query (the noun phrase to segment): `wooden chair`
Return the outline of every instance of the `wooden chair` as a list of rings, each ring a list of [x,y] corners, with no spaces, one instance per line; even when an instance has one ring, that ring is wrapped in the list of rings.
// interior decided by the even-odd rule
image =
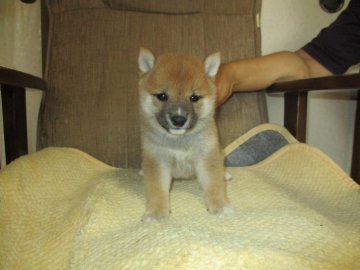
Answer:
[[[24,103],[24,89],[9,90],[18,76],[26,84],[45,91],[39,118],[38,139],[38,150],[50,146],[65,146],[78,148],[111,165],[126,168],[140,166],[140,142],[138,116],[138,97],[137,84],[139,72],[137,62],[140,45],[149,48],[157,55],[171,51],[179,51],[193,54],[203,59],[209,54],[221,50],[223,62],[236,58],[251,57],[259,55],[259,29],[256,25],[256,15],[260,9],[260,1],[228,1],[224,4],[221,0],[194,1],[182,1],[180,5],[172,1],[157,1],[150,5],[147,1],[101,0],[81,1],[65,0],[63,1],[42,1],[43,79],[36,78],[2,68],[3,95],[18,100],[19,105]],[[218,121],[222,143],[226,145],[251,127],[267,121],[265,94],[260,92],[235,95],[228,103],[219,110]],[[16,120],[11,131],[7,120],[5,121],[7,148],[7,162],[27,152],[25,129],[25,121]],[[18,111],[11,113],[7,106],[13,103],[4,98],[5,118],[24,117],[24,112]],[[21,133],[21,139],[15,141],[14,132]],[[17,147],[8,145],[9,139]]]
[[[65,0],[61,1],[42,1],[42,22],[43,62],[44,78],[39,78],[13,70],[4,67],[0,68],[0,78],[3,108],[7,164],[27,152],[26,116],[25,103],[25,87],[33,88],[45,91],[39,118],[38,149],[50,146],[76,147],[113,166],[135,168],[140,166],[140,147],[137,106],[137,54],[140,46],[148,47],[157,54],[169,51],[183,51],[203,57],[212,52],[222,51],[224,63],[233,59],[251,57],[259,55],[259,29],[256,25],[256,15],[260,10],[261,1],[232,1],[208,0],[203,2],[184,1],[180,7],[169,1],[165,1],[152,5],[146,1],[102,0],[80,1]],[[360,88],[360,74],[346,76],[336,76],[274,84],[266,92],[285,92],[285,125],[299,141],[305,142],[306,112],[307,91],[326,89]],[[241,134],[253,127],[268,120],[265,101],[265,91],[258,92],[236,94],[218,110],[218,122],[222,144],[227,145]],[[352,170],[352,176],[356,181],[360,182],[359,109],[358,105],[356,123]]]

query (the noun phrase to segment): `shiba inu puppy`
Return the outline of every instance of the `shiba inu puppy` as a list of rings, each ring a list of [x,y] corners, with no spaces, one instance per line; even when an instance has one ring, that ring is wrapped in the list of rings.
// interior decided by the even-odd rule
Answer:
[[[139,85],[142,147],[142,166],[147,204],[143,220],[160,219],[168,217],[170,212],[169,195],[171,184],[173,178],[188,178],[192,176],[196,176],[204,191],[205,201],[209,213],[224,213],[232,211],[226,192],[226,184],[224,175],[223,154],[219,143],[217,129],[214,118],[216,90],[213,80],[220,64],[220,53],[208,56],[204,62],[190,55],[171,53],[161,55],[156,59],[149,50],[141,47],[138,62],[141,73]]]

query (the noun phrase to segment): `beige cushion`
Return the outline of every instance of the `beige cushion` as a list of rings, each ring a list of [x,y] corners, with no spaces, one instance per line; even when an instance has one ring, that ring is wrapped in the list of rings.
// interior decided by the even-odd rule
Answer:
[[[236,210],[234,214],[217,216],[209,215],[206,211],[200,186],[197,181],[175,181],[171,193],[171,217],[166,221],[145,223],[140,221],[145,209],[144,193],[142,180],[137,170],[112,168],[80,151],[66,148],[50,148],[20,159],[6,167],[0,174],[0,269],[213,269],[360,269],[360,188],[335,163],[318,150],[307,145],[293,142],[276,152],[265,160],[253,166],[240,168],[228,168],[233,177],[227,184],[230,201]],[[240,145],[270,126],[260,126],[239,138],[236,143]]]

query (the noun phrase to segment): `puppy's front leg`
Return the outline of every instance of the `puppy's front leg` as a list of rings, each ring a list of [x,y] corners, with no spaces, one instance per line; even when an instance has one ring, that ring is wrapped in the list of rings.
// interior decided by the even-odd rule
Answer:
[[[226,192],[226,184],[224,176],[224,172],[223,161],[220,155],[214,155],[203,160],[198,161],[196,165],[197,178],[201,185],[204,191],[205,198],[205,202],[209,213],[213,214],[224,213],[229,213],[233,212],[233,208],[230,205]]]
[[[160,162],[150,157],[144,157],[143,160],[143,165],[144,181],[146,200],[146,211],[142,219],[142,220],[147,221],[155,219],[158,220],[165,218],[169,216],[170,209],[169,204],[169,194],[171,182],[171,174],[169,168]]]

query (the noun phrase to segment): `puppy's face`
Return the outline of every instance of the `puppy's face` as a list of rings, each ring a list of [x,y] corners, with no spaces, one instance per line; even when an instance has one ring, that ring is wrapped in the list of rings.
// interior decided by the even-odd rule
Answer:
[[[173,135],[182,135],[196,127],[197,123],[202,120],[212,116],[215,108],[216,90],[213,82],[213,78],[216,74],[220,62],[220,58],[219,54],[215,54],[208,57],[203,64],[199,59],[190,55],[182,54],[164,54],[160,56],[155,60],[151,52],[145,49],[141,49],[139,57],[139,66],[142,73],[139,84],[142,111],[145,115],[145,118],[153,125],[158,125],[167,132]]]

